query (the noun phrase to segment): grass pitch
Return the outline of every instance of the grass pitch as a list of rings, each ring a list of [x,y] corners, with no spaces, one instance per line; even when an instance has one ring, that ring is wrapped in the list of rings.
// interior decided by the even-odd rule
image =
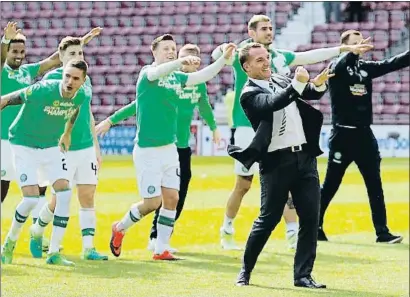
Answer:
[[[31,259],[28,247],[28,229],[30,222],[25,225],[17,245],[13,265],[2,266],[1,277],[1,296],[8,297],[38,296],[57,297],[76,297],[157,296],[172,297],[176,296],[209,297],[256,297],[268,296],[277,297],[331,296],[344,297],[400,297],[409,296],[409,248],[408,241],[409,219],[409,176],[408,159],[387,159],[382,161],[382,174],[390,229],[405,236],[405,242],[400,245],[389,245],[375,244],[375,237],[372,225],[366,190],[362,178],[354,164],[349,168],[338,193],[328,211],[324,227],[331,242],[319,243],[314,275],[318,281],[328,285],[328,289],[319,291],[295,288],[292,281],[293,253],[288,250],[284,237],[284,223],[280,223],[261,255],[251,278],[251,286],[239,289],[233,285],[241,264],[242,251],[227,252],[219,248],[219,231],[227,198],[234,182],[232,160],[227,158],[195,157],[193,161],[193,176],[184,212],[177,224],[171,243],[180,250],[180,254],[185,260],[172,263],[152,262],[150,253],[146,249],[152,216],[148,216],[127,232],[124,242],[123,253],[119,259],[112,257],[106,262],[92,262],[80,260],[81,240],[78,217],[78,204],[73,196],[71,216],[64,241],[64,254],[77,263],[75,268],[49,266],[45,264],[45,259]],[[139,200],[133,166],[129,158],[117,158],[109,160],[106,156],[100,175],[97,198],[97,227],[95,241],[98,250],[109,255],[109,241],[112,222],[120,219],[132,203]],[[244,199],[243,205],[235,222],[236,238],[243,246],[249,233],[253,220],[258,216],[259,202],[259,182],[255,179],[253,188]],[[8,197],[2,208],[1,238],[3,242],[16,206],[20,200],[19,189],[13,184]],[[319,162],[319,172],[323,181],[326,164],[324,160]]]

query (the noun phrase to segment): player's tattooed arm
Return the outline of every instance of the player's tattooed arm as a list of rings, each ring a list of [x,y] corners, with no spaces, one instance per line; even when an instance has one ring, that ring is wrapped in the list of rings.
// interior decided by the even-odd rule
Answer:
[[[7,106],[12,105],[20,105],[24,103],[24,101],[21,96],[22,96],[22,94],[21,90],[1,97],[0,110],[1,110]]]
[[[69,122],[70,122],[71,125],[74,125],[75,122],[78,117],[79,112],[79,108],[77,108],[74,113],[71,117]]]
[[[71,132],[73,128],[75,122],[78,116],[80,107],[79,109],[79,106],[74,112],[70,118],[66,123],[65,127],[64,134],[71,134]]]
[[[79,107],[78,107],[70,118],[66,123],[65,127],[64,132],[61,137],[59,141],[59,147],[62,152],[66,152],[68,151],[71,144],[71,135],[74,124],[78,116],[79,112]]]

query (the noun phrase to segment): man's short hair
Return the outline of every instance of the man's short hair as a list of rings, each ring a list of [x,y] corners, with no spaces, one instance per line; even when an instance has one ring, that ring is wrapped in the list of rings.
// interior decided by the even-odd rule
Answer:
[[[354,30],[348,30],[346,31],[341,34],[340,41],[341,44],[347,44],[348,41],[351,35],[361,35],[360,31]]]
[[[8,50],[10,49],[10,45],[13,43],[21,43],[25,44],[26,40],[26,38],[23,34],[19,33],[14,37],[16,38],[11,39],[9,44],[8,46]]]
[[[158,46],[158,45],[161,41],[165,41],[170,40],[175,42],[175,41],[174,37],[170,34],[165,34],[160,36],[156,38],[155,38],[151,44],[151,50],[154,51]]]
[[[68,66],[73,67],[79,69],[83,71],[83,76],[86,77],[88,69],[88,67],[87,63],[83,60],[79,60],[73,59],[75,60],[70,60],[66,66],[67,68]]]
[[[255,31],[257,30],[257,26],[259,22],[271,22],[271,20],[268,16],[264,15],[255,15],[249,20],[248,25],[248,29],[251,30]]]
[[[191,55],[198,56],[199,58],[200,54],[200,49],[197,45],[193,44],[186,44],[181,48],[179,52],[183,52],[182,51],[186,52]]]
[[[77,37],[68,36],[64,38],[63,38],[60,43],[59,46],[59,51],[64,51],[69,47],[75,45],[82,45],[82,39]]]
[[[239,61],[242,68],[245,72],[244,66],[243,68],[244,63],[248,60],[249,56],[249,53],[252,48],[262,48],[264,47],[262,44],[253,42],[247,44],[239,50]]]

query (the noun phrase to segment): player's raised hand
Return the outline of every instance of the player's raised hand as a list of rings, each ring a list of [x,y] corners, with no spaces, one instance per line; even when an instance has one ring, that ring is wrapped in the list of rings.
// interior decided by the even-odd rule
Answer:
[[[218,129],[215,129],[213,132],[213,140],[214,144],[218,145],[219,146],[221,138],[220,133]]]
[[[225,59],[226,60],[230,60],[235,51],[237,47],[234,43],[228,43],[230,44],[226,44],[223,48],[223,55]]]
[[[4,29],[4,38],[8,40],[11,40],[15,38],[17,34],[21,33],[21,29],[17,29],[17,22],[8,22],[8,23]]]
[[[99,136],[104,137],[104,136],[110,129],[112,125],[111,121],[108,118],[104,120],[97,125],[96,125],[95,129],[96,131],[96,135]]]
[[[200,65],[201,59],[199,57],[193,56],[185,56],[187,57],[180,58],[182,65],[188,65],[186,66],[193,65]]]
[[[342,47],[341,51],[348,51],[353,53],[357,55],[361,55],[373,49],[374,47],[370,42],[371,37],[369,37],[367,38],[362,40],[359,44],[353,45],[347,45]]]
[[[103,28],[99,27],[95,27],[97,28],[94,28],[84,36],[83,35],[82,42],[85,45],[89,43],[94,37],[99,36]]]
[[[295,75],[295,79],[300,82],[305,83],[307,83],[309,80],[309,74],[307,70],[304,67],[300,66],[296,68]]]
[[[71,133],[64,133],[61,137],[59,141],[58,147],[59,146],[61,152],[66,152],[68,151],[71,144]]]
[[[314,85],[318,87],[322,85],[330,78],[335,76],[335,74],[331,74],[329,68],[325,68],[323,71],[310,81],[314,84]]]

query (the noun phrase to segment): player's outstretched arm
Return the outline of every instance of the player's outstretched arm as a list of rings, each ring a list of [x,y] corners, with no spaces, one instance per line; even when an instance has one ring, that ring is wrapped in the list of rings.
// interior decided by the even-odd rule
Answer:
[[[200,84],[208,81],[215,77],[231,58],[233,56],[236,49],[236,44],[231,43],[224,47],[224,51],[222,56],[215,61],[215,62],[201,70],[200,71],[187,74],[188,78],[186,84],[187,86]]]
[[[61,65],[61,61],[60,60],[58,51],[54,53],[49,57],[39,62],[40,66],[37,76],[39,76],[52,69],[57,67]]]
[[[220,58],[223,54],[223,50],[226,45],[227,47],[227,44],[225,43],[216,47],[211,54],[212,59],[215,61]],[[232,55],[231,59],[227,61],[226,60],[226,65],[233,65],[233,63],[235,55]]]
[[[369,77],[372,79],[382,76],[388,73],[396,71],[406,67],[410,67],[410,54],[408,49],[407,51],[399,54],[391,58],[380,61],[361,61],[363,69],[367,72]]]
[[[75,122],[78,117],[79,112],[80,108],[78,106],[77,108],[71,117],[66,123],[64,131],[60,139],[59,144],[60,149],[62,152],[66,152],[68,151],[71,144],[71,133]]]
[[[23,90],[19,90],[9,94],[5,95],[1,97],[0,110],[1,110],[7,106],[14,105],[20,105],[24,103],[24,101],[22,97],[22,93],[26,90],[24,88]]]
[[[200,58],[193,56],[185,56],[187,57],[177,59],[177,60],[153,66],[149,66],[146,71],[148,81],[153,81],[157,80],[162,77],[166,76],[175,71],[179,69],[182,65],[199,64],[200,62]]]
[[[337,47],[318,49],[308,51],[304,52],[295,52],[294,55],[295,55],[294,59],[290,64],[290,66],[300,66],[322,62],[336,57],[341,53],[346,52],[351,52],[366,51],[373,48],[373,46],[369,44],[363,43],[364,44],[352,45],[342,45]]]
[[[60,60],[58,51],[52,55],[44,60],[40,61],[40,68],[38,73],[37,76],[39,76],[52,69],[57,67],[61,65],[61,61]],[[103,28],[97,27],[91,30],[91,31],[81,38],[82,39],[82,43],[85,45],[89,42],[95,37],[99,35]]]
[[[102,30],[104,30],[100,27],[97,27],[95,28],[94,28],[89,32],[81,38],[83,46],[89,43],[94,37],[99,36]]]
[[[134,101],[123,107],[117,111],[112,115],[98,124],[95,129],[96,133],[96,136],[100,136],[103,137],[109,130],[112,126],[117,124],[122,121],[127,119],[132,116],[136,116],[136,101]]]
[[[17,29],[17,22],[8,22],[8,23],[4,29],[4,35],[1,41],[1,68],[2,68],[6,60],[9,47],[10,41],[15,38],[17,34],[21,32],[21,29]]]

